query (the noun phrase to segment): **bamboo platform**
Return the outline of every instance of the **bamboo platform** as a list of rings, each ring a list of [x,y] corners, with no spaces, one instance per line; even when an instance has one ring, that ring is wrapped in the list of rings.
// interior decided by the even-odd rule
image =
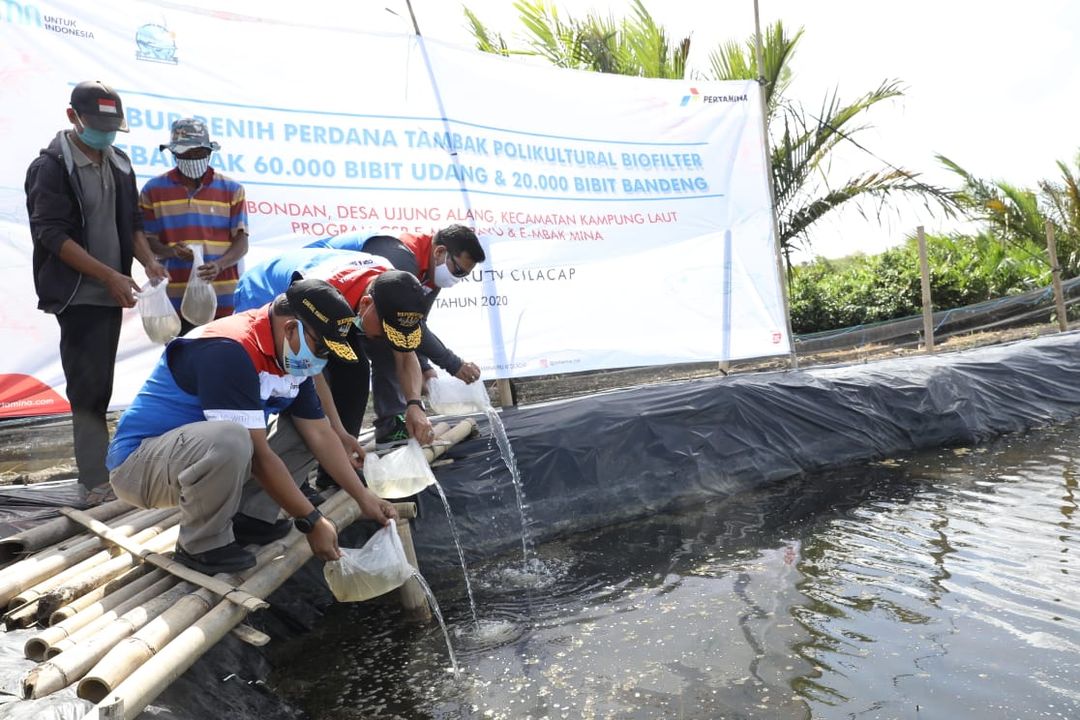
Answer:
[[[115,500],[86,511],[63,508],[62,517],[0,541],[0,598],[5,630],[40,627],[24,644],[24,655],[37,663],[22,679],[23,699],[38,699],[74,685],[78,696],[97,704],[84,718],[136,718],[158,695],[228,633],[259,647],[271,639],[243,622],[250,612],[268,607],[265,599],[312,557],[304,535],[294,529],[282,541],[250,548],[258,553],[256,566],[240,573],[206,576],[171,559],[179,529],[179,512],[176,508],[142,510]],[[435,426],[436,442],[424,451],[429,463],[475,431],[475,422],[466,419],[452,427],[444,423]],[[338,490],[319,507],[340,532],[360,518],[358,504]],[[430,608],[415,578],[398,590],[408,620],[430,621]],[[408,523],[417,511],[414,503],[395,503],[400,517],[398,527],[409,561],[417,565]]]

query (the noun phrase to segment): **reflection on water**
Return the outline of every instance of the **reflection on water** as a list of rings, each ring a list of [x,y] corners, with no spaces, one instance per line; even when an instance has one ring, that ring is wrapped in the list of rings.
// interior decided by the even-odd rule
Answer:
[[[401,626],[397,609],[386,605],[336,606],[318,636],[299,641],[337,664],[305,663],[283,667],[276,679],[279,688],[316,718],[767,718],[789,720],[808,718],[1080,718],[1080,600],[1073,566],[1080,424],[1005,439],[973,449],[942,450],[822,476],[797,479],[694,508],[540,545],[533,556],[535,583],[512,582],[521,558],[511,555],[475,565],[480,629],[473,625],[460,580],[448,576],[437,590],[453,634],[462,673],[453,678],[439,629]]]

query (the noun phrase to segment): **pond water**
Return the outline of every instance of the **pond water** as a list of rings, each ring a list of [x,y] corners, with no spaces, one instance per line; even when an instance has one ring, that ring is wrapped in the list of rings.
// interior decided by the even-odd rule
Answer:
[[[791,479],[740,496],[535,546],[530,573],[522,573],[520,552],[485,561],[469,557],[481,629],[474,626],[460,575],[434,581],[462,672],[452,675],[440,628],[405,626],[393,604],[335,606],[318,631],[286,649],[289,657],[318,658],[318,662],[289,662],[273,679],[278,689],[317,720],[336,718],[641,718],[805,718],[1020,719],[1080,717],[1080,626],[1076,523],[1080,423],[1006,437],[975,448],[944,449],[823,475]]]

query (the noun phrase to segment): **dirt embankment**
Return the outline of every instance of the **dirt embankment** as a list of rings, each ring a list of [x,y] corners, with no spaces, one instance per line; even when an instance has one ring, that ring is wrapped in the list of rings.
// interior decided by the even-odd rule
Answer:
[[[634,386],[739,373],[781,370],[789,367],[789,359],[785,356],[733,363],[725,369],[715,362],[588,372],[533,378],[511,381],[518,404],[529,404]],[[28,484],[73,477],[76,473],[72,452],[70,418],[65,416],[47,418],[21,419],[0,422],[0,485]],[[798,356],[797,361],[800,368],[818,365],[863,362],[922,353],[922,348],[881,345],[865,345],[859,347]],[[1056,324],[1043,324],[952,337],[936,346],[936,352],[948,352],[1033,338],[1059,331]],[[500,402],[494,381],[488,384],[494,402]],[[365,428],[370,425],[370,415],[365,422]]]

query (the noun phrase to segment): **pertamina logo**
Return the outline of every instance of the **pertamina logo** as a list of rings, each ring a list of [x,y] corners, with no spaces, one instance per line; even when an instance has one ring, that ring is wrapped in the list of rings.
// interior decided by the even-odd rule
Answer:
[[[152,23],[147,23],[138,28],[135,39],[136,43],[136,58],[139,60],[169,64],[178,64],[175,34],[162,24]]]
[[[686,107],[692,104],[696,105],[700,104],[731,103],[745,102],[749,100],[747,94],[729,95],[712,95],[702,94],[696,87],[690,87],[688,95],[683,96],[679,106]]]

